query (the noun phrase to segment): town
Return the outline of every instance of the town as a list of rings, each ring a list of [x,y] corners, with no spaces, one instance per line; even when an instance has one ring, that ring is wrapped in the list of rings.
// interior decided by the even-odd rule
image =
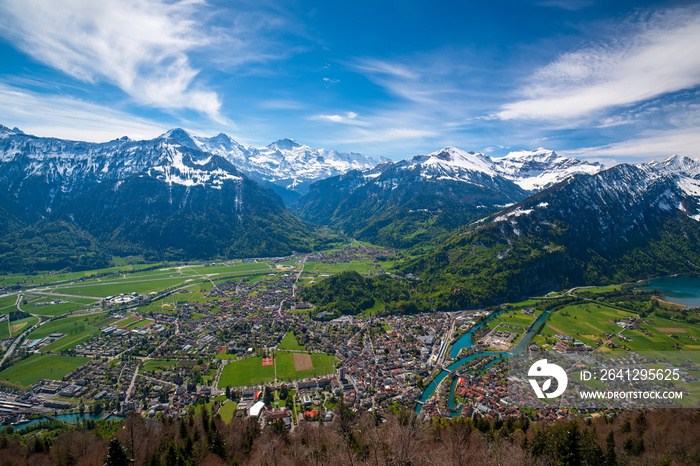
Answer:
[[[641,332],[648,336],[652,328],[629,312],[610,319],[601,338],[571,336],[550,322],[537,334],[547,315],[531,303],[465,311],[391,315],[367,312],[330,319],[300,297],[298,290],[345,269],[359,270],[366,274],[389,273],[382,267],[391,259],[392,251],[355,245],[323,253],[246,260],[235,263],[166,266],[117,275],[118,283],[105,276],[44,286],[21,287],[21,291],[6,290],[5,301],[13,309],[2,344],[5,351],[0,388],[0,417],[4,423],[24,426],[43,417],[90,416],[94,419],[120,418],[133,411],[145,417],[164,416],[183,417],[205,407],[225,419],[256,416],[262,425],[280,420],[291,430],[305,422],[330,422],[340,400],[352,409],[385,413],[416,410],[420,419],[455,416],[497,418],[520,415],[520,407],[512,401],[505,383],[508,368],[502,361],[503,352],[536,351],[546,348],[568,356],[588,353],[603,345],[613,349],[632,339],[622,333]],[[568,409],[546,404],[533,411],[533,419],[552,420],[571,416]],[[673,330],[673,345],[695,342],[695,333],[663,328],[664,333]],[[688,366],[687,379],[692,383],[696,368]],[[113,289],[120,292],[100,297]]]

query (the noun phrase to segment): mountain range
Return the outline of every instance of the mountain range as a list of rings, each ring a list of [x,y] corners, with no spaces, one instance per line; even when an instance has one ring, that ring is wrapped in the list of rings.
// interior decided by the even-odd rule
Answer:
[[[0,270],[17,271],[94,268],[108,266],[112,255],[145,255],[147,259],[205,259],[279,255],[325,247],[335,239],[310,223],[328,226],[359,239],[402,248],[419,245],[409,261],[400,262],[398,271],[421,277],[421,293],[435,306],[457,308],[569,286],[627,280],[661,274],[700,271],[700,162],[678,155],[649,163],[606,168],[601,164],[563,157],[550,150],[517,151],[499,159],[450,147],[398,161],[313,149],[286,138],[263,148],[244,147],[223,133],[211,138],[196,137],[176,128],[153,140],[135,141],[125,137],[101,144],[32,136],[0,125]]]
[[[381,164],[363,172],[357,170],[316,182],[310,186],[308,193],[293,205],[302,219],[340,229],[356,238],[387,246],[403,248],[431,240],[460,226],[521,201],[536,192],[576,174],[598,172],[604,168],[600,163],[594,163],[558,156],[555,152],[543,149],[513,152],[502,158],[493,159],[482,153],[468,152],[452,147],[447,147],[428,155],[421,155],[402,161]]]
[[[225,158],[184,145],[167,135],[149,141],[135,141],[125,138],[99,144],[29,136],[16,129],[1,127],[0,132],[0,197],[6,219],[0,231],[0,268],[11,270],[105,266],[114,254],[144,254],[153,259],[182,259],[276,255],[309,250],[316,236],[308,224],[301,221],[286,208],[281,198],[269,188],[262,186],[244,174]]]
[[[248,176],[256,181],[270,186],[288,202],[296,199],[307,192],[309,184],[315,181],[344,173],[350,170],[366,170],[389,160],[382,157],[374,158],[355,153],[341,153],[336,151],[323,149],[316,150],[290,139],[282,139],[263,147],[244,146],[223,133],[211,138],[193,136],[181,129],[173,129],[160,136],[161,139],[171,139],[186,147],[220,156],[228,160]]]
[[[434,302],[448,308],[457,308],[583,285],[617,283],[663,275],[700,272],[700,162],[685,157],[673,156],[662,161],[635,165],[621,164],[593,175],[577,175],[529,197],[521,202],[464,227],[426,254],[404,264],[402,270],[426,279],[421,285]]]

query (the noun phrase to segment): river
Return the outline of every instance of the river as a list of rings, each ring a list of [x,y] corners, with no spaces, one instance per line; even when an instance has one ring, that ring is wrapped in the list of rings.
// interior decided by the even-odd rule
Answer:
[[[87,412],[83,415],[77,414],[62,414],[51,416],[64,423],[75,423],[82,422],[86,420],[96,420],[105,419],[105,414],[93,415]],[[34,419],[14,425],[15,430],[19,430],[48,420],[50,419],[43,417],[42,418]],[[115,415],[109,415],[105,420],[111,420],[124,419],[123,417]]]
[[[518,342],[514,348],[507,352],[477,352],[458,359],[447,366],[446,370],[441,371],[425,389],[420,399],[421,403],[427,401],[434,393],[438,385],[448,376],[450,372],[479,357],[492,356],[501,356],[501,358],[497,358],[487,364],[484,369],[501,360],[520,353],[527,347],[542,323],[548,317],[552,310],[551,308],[539,315],[535,321],[526,333]],[[491,319],[504,312],[513,312],[509,309],[493,312],[489,317],[472,328],[464,335],[458,339],[450,350],[450,354],[453,358],[458,355],[463,348],[473,346],[472,336],[474,332],[490,321]],[[455,409],[454,402],[454,392],[456,385],[456,381],[453,381],[450,388],[450,392],[448,400],[448,407]],[[416,407],[416,413],[420,413],[422,409],[422,404],[418,403]]]

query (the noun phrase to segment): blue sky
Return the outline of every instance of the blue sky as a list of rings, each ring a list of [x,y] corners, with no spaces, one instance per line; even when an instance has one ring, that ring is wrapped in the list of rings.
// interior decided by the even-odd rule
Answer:
[[[513,150],[546,147],[567,155],[612,162],[649,160],[677,153],[700,157],[700,4],[696,2],[659,2],[594,0],[450,1],[276,1],[0,0],[0,123],[39,135],[104,142],[124,135],[137,139],[154,137],[173,127],[182,127],[198,135],[211,136],[223,131],[246,145],[263,145],[288,136],[311,146],[399,158],[430,152],[449,145],[499,156]]]

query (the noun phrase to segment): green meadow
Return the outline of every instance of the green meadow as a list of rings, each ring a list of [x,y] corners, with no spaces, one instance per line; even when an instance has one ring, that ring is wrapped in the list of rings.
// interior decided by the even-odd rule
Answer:
[[[274,365],[262,367],[262,357],[253,357],[229,363],[224,367],[219,384],[219,389],[228,386],[245,386],[265,384],[274,381],[275,367],[277,372],[277,379],[281,381],[289,381],[324,375],[335,372],[334,357],[328,354],[320,353],[310,353],[313,369],[301,371],[296,371],[294,364],[293,352],[279,351],[274,354]]]
[[[288,332],[277,347],[279,349],[286,349],[291,350],[304,351],[305,347],[299,344],[296,339],[294,332]]]
[[[227,386],[242,386],[263,384],[274,380],[274,366],[262,366],[262,357],[252,357],[230,363],[224,367],[219,384],[219,388],[223,388]]]
[[[0,373],[0,379],[5,379],[13,383],[18,383],[24,386],[30,386],[42,379],[46,379],[61,380],[62,377],[90,361],[90,358],[82,357],[51,355],[33,355],[6,369]]]

